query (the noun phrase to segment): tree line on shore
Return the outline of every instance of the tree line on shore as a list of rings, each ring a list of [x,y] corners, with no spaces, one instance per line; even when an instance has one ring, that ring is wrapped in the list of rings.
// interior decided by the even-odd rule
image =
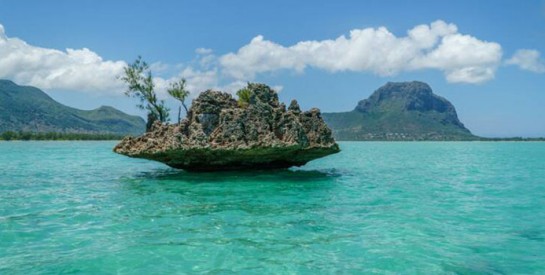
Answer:
[[[100,133],[72,133],[50,132],[27,132],[21,131],[17,132],[13,131],[7,131],[0,134],[0,140],[8,141],[15,140],[24,140],[22,141],[31,140],[119,140],[123,138],[123,136],[114,134]]]

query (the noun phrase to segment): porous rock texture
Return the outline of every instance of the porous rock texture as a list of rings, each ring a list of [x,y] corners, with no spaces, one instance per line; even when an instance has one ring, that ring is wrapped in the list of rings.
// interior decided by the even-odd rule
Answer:
[[[314,108],[303,113],[294,99],[288,108],[278,100],[277,93],[266,85],[250,83],[247,88],[251,91],[250,100],[245,104],[240,104],[228,93],[209,90],[202,93],[194,100],[186,118],[178,124],[163,124],[156,122],[150,131],[139,137],[126,137],[114,148],[114,152],[132,157],[155,160],[176,168],[199,171],[287,168],[293,166],[300,166],[312,160],[339,152],[339,148],[332,136],[332,132],[324,122],[318,109]]]

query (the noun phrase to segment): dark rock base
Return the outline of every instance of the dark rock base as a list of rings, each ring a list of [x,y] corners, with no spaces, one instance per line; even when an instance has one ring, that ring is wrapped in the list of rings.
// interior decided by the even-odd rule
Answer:
[[[301,166],[312,160],[336,153],[340,151],[337,144],[328,148],[308,148],[302,149],[298,146],[277,148],[270,147],[266,148],[241,149],[237,150],[207,149],[172,150],[154,154],[143,154],[131,156],[138,158],[150,159],[164,163],[174,168],[182,169],[190,171],[218,171],[241,170],[252,170],[277,169],[288,168],[294,166]]]

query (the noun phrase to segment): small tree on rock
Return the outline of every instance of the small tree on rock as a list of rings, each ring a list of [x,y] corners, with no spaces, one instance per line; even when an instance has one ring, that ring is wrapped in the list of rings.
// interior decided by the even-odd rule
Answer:
[[[250,101],[250,98],[252,94],[252,92],[249,88],[249,84],[251,83],[248,83],[248,86],[237,91],[236,94],[238,97],[238,103],[239,107],[245,108],[249,105]]]
[[[154,121],[158,120],[161,122],[168,122],[169,110],[165,105],[164,100],[158,100],[154,88],[155,86],[153,81],[152,74],[147,63],[139,56],[135,61],[124,68],[124,75],[120,79],[129,85],[125,93],[126,96],[138,98],[141,102],[136,106],[143,110],[148,110],[147,132],[149,130]]]
[[[185,103],[185,101],[190,94],[190,93],[186,88],[186,80],[182,78],[182,79],[176,82],[170,83],[170,87],[167,91],[170,95],[176,99],[181,102],[181,106],[178,107],[178,123],[180,123],[181,117],[181,107],[183,106],[187,116],[188,110],[188,109]]]

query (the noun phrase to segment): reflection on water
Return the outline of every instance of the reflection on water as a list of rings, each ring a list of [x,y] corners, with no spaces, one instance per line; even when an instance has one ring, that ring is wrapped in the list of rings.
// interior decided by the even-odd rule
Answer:
[[[469,259],[467,262],[461,263],[443,263],[442,268],[444,272],[455,274],[507,274],[500,269],[493,263],[485,261],[477,261],[473,259]]]
[[[183,217],[190,217],[196,215],[211,215],[215,213],[235,211],[241,212],[254,217],[273,214],[278,215],[283,213],[287,215],[294,212],[303,212],[322,207],[324,202],[335,196],[334,188],[337,184],[336,179],[341,178],[341,174],[334,170],[290,170],[286,169],[278,170],[249,171],[201,172],[196,173],[168,168],[162,168],[138,173],[133,176],[119,179],[123,190],[127,191],[118,193],[125,206],[122,210],[127,215],[138,213],[145,216],[158,218],[171,215]]]
[[[227,195],[233,193],[244,193],[253,192],[261,194],[266,193],[270,195],[274,192],[285,190],[301,192],[330,188],[342,174],[333,169],[329,170],[291,170],[285,169],[279,170],[245,171],[199,172],[197,173],[167,168],[144,171],[129,177],[120,178],[123,187],[141,194],[148,194],[158,192],[166,192],[183,194],[188,192],[194,195],[222,194]]]
[[[208,172],[190,172],[186,171],[167,168],[143,172],[137,175],[136,178],[141,178],[163,180],[175,180],[193,183],[212,182],[219,182],[223,183],[227,182],[250,181],[275,182],[281,181],[296,182],[302,182],[326,180],[342,175],[334,169],[328,170],[298,170],[282,169],[274,170],[230,171]]]

